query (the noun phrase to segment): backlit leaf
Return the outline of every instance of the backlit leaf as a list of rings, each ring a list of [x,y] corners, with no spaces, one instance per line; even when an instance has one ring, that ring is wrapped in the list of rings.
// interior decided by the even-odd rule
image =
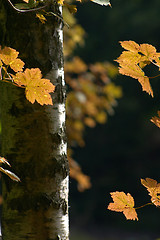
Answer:
[[[131,41],[120,41],[121,46],[125,49],[132,52],[137,53],[139,52],[140,47],[136,42],[129,40]]]
[[[156,48],[153,46],[149,44],[140,44],[140,52],[145,55],[148,59],[154,59],[154,58],[156,54]]]
[[[37,12],[36,17],[39,18],[39,19],[42,24],[46,24],[44,23],[48,20],[43,16],[45,15],[38,13]]]
[[[149,178],[145,178],[147,179],[141,179],[141,184],[146,187],[148,191],[150,196],[151,196],[151,200],[154,205],[159,206],[160,206],[160,196],[159,198],[160,192],[160,183],[157,183],[157,181],[153,179]]]
[[[36,68],[31,68],[33,69],[27,69],[23,72],[20,72],[13,76],[14,81],[17,85],[26,87],[25,88],[25,90],[26,98],[33,104],[36,100],[39,104],[43,105],[45,104],[48,105],[53,105],[52,100],[52,99],[49,93],[54,92],[55,88],[55,86],[47,79],[43,79],[42,76],[40,69]]]
[[[131,220],[138,220],[137,214],[135,209],[134,208],[134,200],[132,196],[128,193],[126,194],[123,192],[119,192],[118,191],[110,193],[113,200],[113,203],[110,203],[108,207],[109,210],[120,212],[123,212],[124,216],[125,214],[126,219]]]
[[[20,59],[17,58],[19,53],[20,52],[18,52],[14,49],[8,47],[4,47],[2,50],[0,47],[0,58],[3,62],[5,64],[10,66],[12,70],[13,69],[16,72],[21,71],[23,70],[24,62]]]
[[[158,111],[158,117],[156,116],[152,117],[151,122],[153,122],[156,126],[160,128],[160,111]]]
[[[142,69],[143,68],[151,63],[155,64],[156,66],[160,66],[160,61],[159,56],[160,58],[160,53],[157,53],[156,49],[154,46],[147,44],[142,44],[138,45],[136,42],[132,41],[121,41],[120,43],[123,48],[128,51],[123,51],[119,58],[116,60],[119,64],[119,72],[123,75],[129,76],[138,80],[142,87],[142,90],[147,92],[147,93],[153,97],[153,91],[148,77],[147,77]]]
[[[123,75],[129,76],[133,78],[138,79],[142,77],[144,77],[144,73],[138,65],[132,64],[123,64],[125,65],[120,64],[119,72]]]
[[[70,169],[70,176],[75,179],[77,180],[78,184],[78,190],[81,192],[85,190],[90,188],[91,186],[90,177],[84,174],[81,169],[77,162],[76,162],[70,157],[68,157],[69,161]]]
[[[138,80],[142,86],[142,90],[147,92],[147,93],[153,97],[153,91],[149,81],[149,78],[146,76],[138,78]]]
[[[117,62],[131,65],[131,64],[135,64],[139,63],[140,59],[141,59],[141,55],[135,52],[125,51],[123,51],[119,58],[116,60]]]

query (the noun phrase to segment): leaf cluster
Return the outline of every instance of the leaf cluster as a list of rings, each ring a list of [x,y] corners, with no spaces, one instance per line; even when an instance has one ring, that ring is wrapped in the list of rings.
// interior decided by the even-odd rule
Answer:
[[[117,60],[116,60],[119,64],[119,73],[123,75],[129,76],[138,80],[142,87],[142,90],[145,91],[153,97],[153,91],[150,83],[149,78],[145,73],[143,69],[144,69],[144,67],[152,63],[153,64],[160,68],[160,53],[158,53],[155,47],[149,44],[140,44],[140,45],[133,41],[121,41],[120,43],[123,48],[125,49]]]
[[[122,95],[122,91],[120,87],[115,85],[111,80],[113,78],[118,74],[117,67],[107,62],[98,62],[91,64],[87,64],[78,56],[73,55],[77,46],[83,47],[85,43],[85,38],[86,34],[82,26],[78,24],[74,15],[67,8],[63,8],[63,14],[64,20],[69,24],[71,28],[64,28],[64,59],[65,57],[64,65],[65,79],[68,89],[66,107],[67,119],[66,117],[68,145],[68,156],[70,167],[70,176],[76,180],[78,184],[78,190],[83,191],[91,187],[90,178],[84,174],[80,166],[75,160],[73,156],[75,146],[85,147],[84,134],[87,127],[94,128],[98,124],[102,124],[106,123],[108,116],[114,114],[114,107],[118,104],[117,101]]]
[[[25,89],[25,93],[27,100],[31,102],[32,104],[36,101],[41,105],[53,105],[51,96],[50,95],[51,92],[54,92],[55,88],[55,86],[47,79],[43,79],[42,76],[41,72],[39,68],[25,69],[25,71],[23,71],[24,66],[24,62],[19,58],[18,59],[19,51],[18,53],[15,49],[8,47],[4,47],[3,50],[0,46],[0,81],[7,82],[12,84],[18,87],[24,88]]]
[[[121,46],[126,50],[122,52],[122,53],[115,61],[119,63],[119,73],[123,75],[129,76],[133,78],[138,80],[142,87],[142,90],[147,92],[147,93],[153,97],[154,97],[153,91],[150,83],[150,79],[153,78],[160,76],[150,77],[146,76],[146,75],[143,69],[147,66],[147,65],[152,64],[159,68],[158,69],[160,72],[160,53],[158,52],[157,51],[155,47],[149,44],[140,44],[140,45],[135,42],[130,40],[131,41],[120,41]],[[158,127],[160,127],[160,111],[158,111],[158,117],[156,116],[151,119],[151,123],[152,122]]]

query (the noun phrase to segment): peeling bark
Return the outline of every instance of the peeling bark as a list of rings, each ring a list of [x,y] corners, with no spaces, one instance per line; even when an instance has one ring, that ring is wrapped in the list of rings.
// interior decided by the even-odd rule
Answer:
[[[37,18],[35,18],[35,13],[17,14],[5,1],[1,0],[5,10],[4,18],[5,26],[3,36],[0,41],[6,45],[14,48],[21,53],[21,57],[29,68],[38,67],[40,68],[45,78],[49,78],[56,87],[56,91],[53,95],[53,106],[41,106],[36,103],[32,105],[25,99],[23,90],[11,85],[4,83],[0,83],[0,110],[2,126],[2,139],[1,156],[4,156],[12,164],[12,171],[16,173],[21,179],[21,183],[12,182],[7,176],[3,176],[3,195],[4,201],[2,219],[2,230],[3,240],[19,240],[23,239],[38,240],[69,240],[68,219],[68,180],[69,170],[66,152],[65,113],[65,87],[63,69],[63,52],[62,23],[59,19],[53,16],[47,18],[47,24],[41,24]],[[48,7],[48,10],[60,15],[58,6],[54,3]]]

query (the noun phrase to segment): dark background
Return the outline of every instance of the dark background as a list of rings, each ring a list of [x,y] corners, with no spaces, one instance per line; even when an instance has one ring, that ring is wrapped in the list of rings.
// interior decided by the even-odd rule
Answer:
[[[83,171],[91,177],[92,184],[92,188],[83,193],[77,192],[76,182],[70,179],[70,203],[71,233],[71,240],[96,240],[100,239],[111,240],[155,240],[160,238],[160,209],[153,206],[149,206],[138,210],[139,222],[127,221],[121,213],[117,213],[107,210],[107,206],[111,201],[110,192],[115,191],[122,191],[131,193],[134,198],[137,206],[143,205],[151,200],[145,188],[141,184],[139,179],[149,177],[160,182],[160,130],[149,120],[152,116],[157,115],[157,111],[160,110],[159,104],[160,98],[160,78],[152,79],[151,82],[155,97],[153,98],[146,93],[141,91],[141,87],[137,80],[120,75],[112,81],[123,88],[123,96],[118,102],[114,116],[110,116],[105,125],[98,125],[93,129],[88,128],[85,134],[85,139],[86,145],[83,149],[77,148],[74,156],[75,160],[79,162],[82,167]],[[109,61],[113,63],[116,58],[121,54],[122,49],[118,41],[128,40],[132,40],[138,43],[148,43],[154,45],[160,52],[160,0],[111,0],[112,8],[108,7],[103,7],[91,2],[82,4],[78,4],[78,11],[77,15],[78,21],[83,27],[87,34],[85,47],[77,49],[75,54],[79,55],[86,63],[93,63],[99,61]],[[153,76],[157,74],[157,69],[153,68],[148,70],[148,75]]]

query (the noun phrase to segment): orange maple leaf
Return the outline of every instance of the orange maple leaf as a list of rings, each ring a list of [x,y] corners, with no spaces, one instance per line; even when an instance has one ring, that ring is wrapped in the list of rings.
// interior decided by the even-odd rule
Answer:
[[[132,196],[128,193],[126,194],[123,192],[119,192],[118,191],[110,193],[113,200],[113,203],[110,203],[108,207],[108,209],[114,211],[119,212],[123,212],[127,220],[138,220],[137,214],[135,209],[134,206],[134,200]]]
[[[18,53],[15,49],[8,47],[4,47],[2,50],[0,46],[0,58],[3,62],[5,64],[10,66],[10,68],[16,72],[23,71],[24,63],[21,59],[17,58],[19,53],[19,51]]]
[[[151,196],[151,200],[154,205],[159,206],[160,206],[160,196],[159,198],[160,192],[160,183],[157,183],[157,181],[153,179],[149,178],[145,178],[147,179],[141,179],[141,184],[146,187],[148,191],[150,196]]]
[[[55,86],[47,79],[43,79],[42,76],[41,72],[39,68],[35,68],[30,69],[27,69],[23,72],[19,72],[14,76],[13,77],[14,82],[18,85],[20,86],[24,86],[25,87],[25,91],[26,97],[32,104],[35,102],[35,99],[39,104],[44,105],[44,104],[49,105],[53,105],[52,100],[52,99],[49,93],[54,92],[55,88]]]
[[[158,111],[158,117],[156,116],[152,117],[151,122],[153,122],[156,126],[160,128],[160,111]]]

